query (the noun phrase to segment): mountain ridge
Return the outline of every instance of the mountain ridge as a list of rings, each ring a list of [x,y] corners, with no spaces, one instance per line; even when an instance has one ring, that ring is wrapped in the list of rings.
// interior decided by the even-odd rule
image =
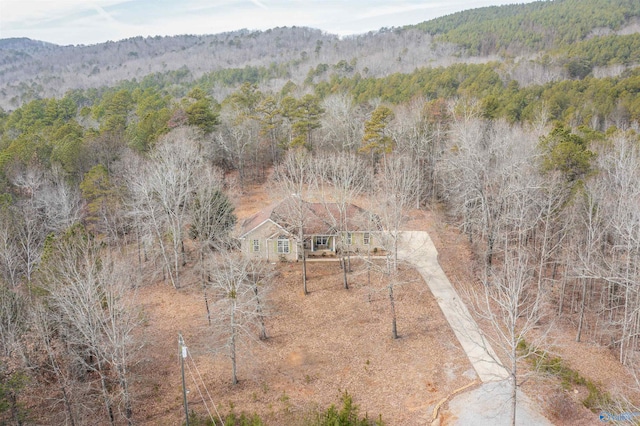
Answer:
[[[299,85],[329,80],[332,75],[384,78],[395,73],[410,74],[421,68],[447,67],[459,63],[500,62],[501,73],[520,75],[522,67],[536,70],[534,78],[518,78],[520,86],[529,80],[543,83],[564,78],[583,78],[588,75],[617,76],[637,65],[637,56],[633,52],[640,39],[640,5],[628,0],[556,0],[473,9],[452,14],[412,26],[385,28],[359,35],[341,37],[308,27],[279,27],[262,31],[241,30],[209,35],[195,35],[136,37],[93,45],[62,46],[25,38],[0,40],[0,108],[11,110],[33,99],[62,96],[70,90],[112,87],[127,81],[139,81],[149,76],[177,73],[194,82],[212,73],[230,72],[258,77],[231,79],[226,84],[232,88],[243,82],[260,83],[277,91],[289,81]],[[228,92],[222,84],[217,98],[222,99]],[[557,30],[549,31],[550,23],[562,22]],[[568,45],[564,40],[577,40]],[[603,55],[603,48],[611,51]]]

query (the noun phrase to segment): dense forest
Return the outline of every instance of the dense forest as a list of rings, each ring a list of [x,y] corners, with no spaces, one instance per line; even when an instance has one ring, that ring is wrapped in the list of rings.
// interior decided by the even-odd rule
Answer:
[[[45,389],[56,396],[42,403],[38,423],[83,425],[94,415],[106,424],[132,423],[137,409],[128,383],[137,345],[132,336],[141,319],[130,293],[144,283],[162,278],[179,290],[185,264],[199,263],[203,277],[215,269],[219,254],[233,246],[234,213],[229,194],[253,183],[278,184],[278,172],[289,177],[298,166],[306,180],[337,188],[347,180],[358,193],[386,200],[381,209],[402,198],[404,208],[445,209],[448,219],[463,231],[474,250],[478,282],[489,285],[518,281],[524,316],[544,297],[546,318],[568,320],[578,341],[607,346],[640,382],[640,184],[640,3],[630,0],[557,0],[471,10],[416,25],[342,38],[309,28],[278,28],[262,32],[241,31],[216,35],[138,38],[89,46],[58,46],[25,39],[0,40],[0,423],[27,423],[31,408],[22,403],[26,388]],[[329,157],[353,172],[347,179],[317,168]],[[412,180],[391,179],[402,170],[412,170]],[[594,410],[605,409],[609,399],[592,404]],[[396,213],[394,225],[398,228],[404,212]]]
[[[636,19],[640,13],[640,6],[631,0],[626,1],[612,0],[567,0],[563,1],[543,1],[525,4],[488,7],[451,15],[414,26],[442,40],[459,44],[472,53],[481,54],[505,51],[515,55],[571,45],[597,35],[620,32]]]

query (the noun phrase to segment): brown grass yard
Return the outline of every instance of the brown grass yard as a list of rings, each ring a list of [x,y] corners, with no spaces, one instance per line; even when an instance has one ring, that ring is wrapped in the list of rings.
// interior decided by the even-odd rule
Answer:
[[[400,340],[391,339],[388,294],[366,286],[367,273],[352,273],[352,289],[342,289],[339,262],[309,262],[309,296],[302,296],[300,264],[277,264],[279,273],[272,296],[273,312],[267,323],[269,338],[266,342],[253,343],[250,348],[241,350],[238,373],[241,382],[234,387],[231,383],[230,361],[221,354],[212,354],[202,294],[195,286],[177,292],[162,282],[142,289],[139,296],[146,313],[148,325],[143,331],[145,359],[136,367],[136,394],[147,403],[139,407],[136,420],[144,424],[179,424],[182,415],[180,373],[177,354],[177,333],[181,331],[207,388],[219,409],[226,414],[232,405],[238,411],[257,412],[272,424],[291,421],[316,407],[325,407],[338,402],[339,392],[348,391],[362,410],[372,417],[382,416],[388,425],[428,424],[434,406],[453,390],[473,381],[475,374],[424,282],[411,270],[402,271],[405,284],[396,289]],[[202,414],[207,413],[192,382],[189,396],[190,408]],[[376,283],[380,283],[381,275],[373,273]],[[354,271],[363,266],[354,261]]]

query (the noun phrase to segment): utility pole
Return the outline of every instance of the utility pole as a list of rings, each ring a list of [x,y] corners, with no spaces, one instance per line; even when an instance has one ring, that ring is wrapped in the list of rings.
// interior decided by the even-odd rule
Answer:
[[[187,356],[187,348],[184,343],[183,336],[179,332],[179,337],[178,341],[179,345],[179,355],[181,368],[181,372],[183,393],[183,403],[185,412],[185,416],[186,426],[189,426],[189,414],[187,398],[187,391],[185,382],[184,365],[184,361]]]

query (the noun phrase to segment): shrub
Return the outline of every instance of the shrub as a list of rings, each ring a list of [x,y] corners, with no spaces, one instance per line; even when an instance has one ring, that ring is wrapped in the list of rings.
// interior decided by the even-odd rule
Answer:
[[[346,390],[342,395],[342,407],[339,411],[335,405],[331,405],[324,413],[317,413],[316,418],[306,423],[309,426],[385,426],[380,415],[377,421],[370,420],[366,414],[362,419],[359,415],[359,407],[353,403],[352,397]]]
[[[613,400],[608,392],[601,391],[597,384],[589,379],[583,377],[577,371],[570,368],[560,357],[554,356],[539,350],[532,350],[523,339],[518,344],[518,350],[522,353],[529,352],[528,359],[533,365],[536,370],[555,376],[559,378],[564,389],[570,389],[575,386],[585,386],[589,394],[582,402],[584,406],[594,412],[604,409],[612,404]]]
[[[189,416],[189,426],[216,426],[224,424],[226,426],[263,426],[264,424],[261,418],[256,414],[251,415],[245,413],[237,414],[232,410],[224,419],[224,423],[218,423],[218,421],[212,420],[206,416],[199,414],[192,410]]]

